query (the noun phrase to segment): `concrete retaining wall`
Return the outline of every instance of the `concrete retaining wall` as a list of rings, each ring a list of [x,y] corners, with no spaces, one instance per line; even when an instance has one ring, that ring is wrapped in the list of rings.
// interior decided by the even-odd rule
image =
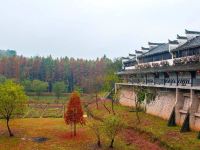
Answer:
[[[164,119],[169,119],[170,115],[175,104],[176,97],[175,92],[168,91],[162,92],[163,91],[159,91],[157,96],[156,99],[148,104],[147,103],[146,109],[147,113],[157,116],[158,116]],[[123,105],[128,106],[135,106],[134,100],[135,98],[135,94],[131,88],[123,87],[124,88],[120,88],[120,98],[119,102]]]
[[[154,101],[152,101],[149,105],[148,103],[146,107],[147,113],[157,116],[158,116],[164,119],[169,119],[170,116],[172,111],[175,104],[176,98],[175,92],[169,91],[164,91],[166,92],[160,91],[158,93],[158,97],[157,95]]]
[[[155,99],[155,100],[146,105],[146,113],[154,115],[160,117],[167,120],[169,119],[173,109],[175,106],[175,114],[176,124],[182,126],[188,112],[190,115],[189,122],[191,130],[200,130],[200,92],[198,91],[193,90],[169,89],[165,91],[161,88],[159,89],[158,90],[158,94]],[[133,92],[133,88],[130,86],[120,86],[120,89],[118,86],[120,93],[120,98],[119,102],[123,105],[128,106],[135,106],[135,101],[134,103],[135,97],[135,93]]]
[[[129,107],[133,106],[131,107],[135,106],[135,94],[131,88],[130,86],[130,88],[124,87],[120,89],[120,97],[119,101],[122,105],[127,106],[131,106]]]

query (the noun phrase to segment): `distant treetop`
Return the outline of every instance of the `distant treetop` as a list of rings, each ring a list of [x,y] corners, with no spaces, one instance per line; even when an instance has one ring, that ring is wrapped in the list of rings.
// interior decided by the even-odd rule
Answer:
[[[0,57],[12,57],[17,55],[16,51],[15,50],[11,50],[7,49],[9,50],[0,50]]]

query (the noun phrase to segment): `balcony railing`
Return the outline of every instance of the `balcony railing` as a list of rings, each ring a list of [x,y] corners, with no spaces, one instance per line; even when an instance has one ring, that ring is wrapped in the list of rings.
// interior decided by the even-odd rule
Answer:
[[[178,79],[178,85],[185,86],[190,85],[188,86],[192,86],[191,79],[192,78],[184,78],[182,79]]]
[[[146,85],[147,84],[154,84],[154,79],[153,78],[151,79],[147,79]]]
[[[166,78],[165,81],[165,85],[177,85],[177,83],[176,79],[172,78]]]
[[[200,62],[200,55],[192,55],[194,56],[189,56],[178,58],[169,59],[160,61],[157,61],[145,63],[140,63],[136,65],[127,67],[126,66],[125,70],[133,70],[137,69],[135,70],[151,69],[155,69],[168,67],[173,66],[179,66],[195,64],[199,64]]]
[[[200,86],[200,79],[193,79],[193,81],[192,85],[195,86]]]
[[[179,78],[178,80],[174,78],[167,78],[163,79],[157,78],[150,78],[144,79],[146,78],[131,78],[127,81],[130,83],[136,84],[140,84],[153,85],[174,86],[200,86],[200,79],[199,79],[193,78],[195,79],[187,78]]]
[[[163,79],[155,78],[154,83],[154,84],[163,85],[165,84],[165,80]]]

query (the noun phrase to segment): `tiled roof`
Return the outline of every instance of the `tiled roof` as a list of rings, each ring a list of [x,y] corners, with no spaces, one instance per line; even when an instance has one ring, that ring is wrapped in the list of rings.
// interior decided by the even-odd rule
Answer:
[[[135,50],[135,53],[144,53],[141,51]]]
[[[187,37],[183,36],[181,36],[177,34],[177,39],[187,39]]]
[[[127,64],[128,64],[132,62],[136,62],[136,59],[134,58],[132,59],[130,59],[122,63]]]
[[[185,30],[185,34],[200,34],[200,32],[198,31],[193,31]]]
[[[168,40],[168,43],[171,44],[179,44],[177,40],[173,40],[172,42],[172,40]]]
[[[178,48],[173,49],[172,51],[182,50],[187,49],[198,47],[200,47],[200,36],[199,36],[192,38],[192,39],[187,41],[187,42],[182,45],[177,47]]]
[[[129,54],[129,56],[136,56],[136,54]]]
[[[152,42],[148,42],[149,45],[161,45],[165,43],[158,43]]]
[[[143,50],[149,50],[149,48],[143,47],[140,48]]]
[[[165,43],[161,44],[151,49],[147,52],[139,56],[139,57],[143,57],[156,54],[163,53],[164,52],[168,52],[169,50],[169,44],[168,43]]]
[[[122,59],[129,59],[129,57],[122,57]]]

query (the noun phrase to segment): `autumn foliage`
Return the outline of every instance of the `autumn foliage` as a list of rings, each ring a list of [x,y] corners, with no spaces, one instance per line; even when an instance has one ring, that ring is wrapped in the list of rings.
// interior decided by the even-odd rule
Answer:
[[[73,125],[74,129],[74,136],[76,136],[76,124],[80,123],[81,124],[83,125],[85,122],[85,121],[83,117],[83,112],[82,108],[79,94],[77,92],[73,92],[71,95],[70,100],[67,106],[67,111],[65,113],[64,118],[65,122],[67,125],[71,125],[71,128]]]
[[[48,88],[48,92],[52,92],[52,84],[58,81],[62,81],[68,84],[68,92],[72,92],[76,85],[81,88],[86,92],[90,92],[94,87],[92,81],[96,81],[95,80],[97,76],[105,76],[107,72],[114,68],[112,65],[118,64],[109,59],[105,56],[101,58],[98,58],[95,60],[77,59],[65,57],[54,59],[50,56],[46,57],[40,57],[38,56],[29,58],[22,56],[15,56],[13,57],[4,57],[0,59],[0,74],[10,79],[16,79],[17,81],[30,80],[39,80],[43,81],[48,82],[49,87]],[[118,61],[120,65],[122,61]],[[121,65],[120,67],[117,69],[121,69]],[[31,90],[27,92],[32,92]]]

